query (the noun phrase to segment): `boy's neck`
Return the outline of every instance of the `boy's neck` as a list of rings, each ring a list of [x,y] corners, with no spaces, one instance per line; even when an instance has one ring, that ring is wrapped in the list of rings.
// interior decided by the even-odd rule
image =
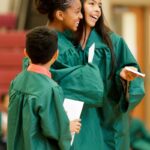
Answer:
[[[45,64],[36,64],[30,63],[33,65],[34,65],[47,69],[49,72],[50,64],[49,62]]]
[[[30,71],[42,74],[46,75],[51,78],[51,73],[49,72],[50,66],[50,64],[48,63],[43,65],[41,64],[35,64],[31,63],[27,69],[29,71]]]

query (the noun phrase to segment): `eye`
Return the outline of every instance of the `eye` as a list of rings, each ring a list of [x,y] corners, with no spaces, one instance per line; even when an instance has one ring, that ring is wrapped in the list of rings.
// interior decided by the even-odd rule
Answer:
[[[82,11],[79,10],[76,10],[75,13],[78,14]]]
[[[94,2],[88,2],[90,3],[88,4],[93,6],[94,4]]]
[[[102,4],[99,4],[99,8],[102,8]]]

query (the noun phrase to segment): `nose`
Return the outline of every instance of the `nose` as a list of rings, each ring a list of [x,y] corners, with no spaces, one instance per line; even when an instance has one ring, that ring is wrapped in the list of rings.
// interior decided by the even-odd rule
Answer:
[[[96,5],[95,7],[95,11],[100,12],[101,10],[99,6],[100,5]]]

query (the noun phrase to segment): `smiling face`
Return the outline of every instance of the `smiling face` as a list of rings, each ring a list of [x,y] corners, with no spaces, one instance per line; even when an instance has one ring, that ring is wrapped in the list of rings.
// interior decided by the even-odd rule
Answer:
[[[80,20],[81,18],[82,20],[81,8],[81,4],[80,0],[74,0],[71,4],[69,8],[66,9],[63,13],[63,22],[62,20],[64,30],[67,29],[69,29],[73,31],[76,31],[78,27]]]
[[[101,9],[102,5],[101,0],[85,0],[83,5],[84,9],[84,14],[86,25],[86,27],[90,27],[90,28],[94,27],[96,23],[101,15]]]

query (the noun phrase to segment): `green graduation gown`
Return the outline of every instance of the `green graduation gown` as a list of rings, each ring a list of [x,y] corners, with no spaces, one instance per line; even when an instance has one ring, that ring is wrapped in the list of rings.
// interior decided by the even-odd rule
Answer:
[[[50,71],[52,73],[52,77],[62,88],[66,99],[67,98],[71,98],[75,100],[78,100],[83,101],[94,106],[102,106],[103,104],[104,88],[101,76],[99,72],[99,68],[95,65],[94,64],[90,64],[82,65],[82,61],[75,48],[71,42],[65,37],[63,33],[59,32],[58,33],[58,44],[59,54],[58,58],[51,68]],[[23,63],[23,67],[25,70],[29,64],[29,60],[28,58],[24,58]]]
[[[63,33],[58,32],[58,42],[59,56],[57,60],[54,64],[51,69],[53,78],[63,89],[64,94],[66,98],[69,98],[82,101],[85,103],[82,111],[81,118],[81,122],[82,126],[79,134],[76,134],[75,137],[72,148],[70,149],[81,150],[89,150],[93,149],[93,144],[94,146],[95,150],[99,150],[100,147],[103,147],[103,136],[100,124],[100,120],[99,113],[97,107],[99,107],[103,106],[104,88],[104,87],[101,75],[98,66],[93,64],[86,64],[82,65],[83,63],[82,56],[79,55],[78,52],[72,44],[65,36]]]
[[[102,129],[103,135],[103,139],[95,135],[88,135],[88,141],[84,140],[87,138],[85,133],[86,131],[82,132],[82,129],[78,136],[76,136],[75,142],[73,146],[72,145],[72,150],[92,150],[90,149],[96,150],[100,149],[105,150],[129,150],[129,128],[128,115],[128,111],[132,109],[140,102],[144,95],[144,84],[143,79],[137,77],[134,81],[130,82],[129,89],[129,101],[126,100],[124,92],[122,83],[119,75],[121,70],[125,66],[133,66],[137,67],[140,71],[139,67],[136,61],[132,55],[124,40],[119,36],[112,32],[110,35],[112,41],[116,59],[117,63],[115,67],[115,74],[112,79],[108,79],[110,74],[111,68],[111,56],[109,48],[102,41],[101,37],[97,34],[95,30],[92,30],[87,42],[86,46],[84,50],[84,58],[88,58],[88,51],[90,46],[95,42],[95,53],[93,63],[97,65],[101,74],[104,85],[104,101],[102,107],[95,109],[98,113],[99,123]],[[97,120],[92,119],[93,123],[92,129],[97,127]],[[103,144],[91,144],[91,139],[97,141],[99,139],[99,143]],[[86,146],[82,148],[81,145],[83,142]],[[91,130],[91,128],[88,129]],[[77,141],[83,141],[82,142]]]
[[[79,69],[76,70],[72,72],[68,75],[64,77],[62,72],[61,71],[66,68],[70,69],[75,68],[79,66],[77,65],[83,64],[84,60],[81,59],[82,55],[79,55],[79,52],[83,53],[82,52],[76,50],[71,43],[65,36],[64,34],[60,33],[59,34],[59,43],[58,41],[59,49],[59,54],[60,54],[56,62],[52,68],[56,70],[53,74],[55,78],[58,75],[62,76],[58,81],[59,77],[56,78],[56,82],[57,80],[59,84],[62,87],[66,97],[68,97],[68,96],[73,99],[78,95],[80,96],[77,98],[85,103],[81,114],[81,122],[82,126],[79,134],[76,134],[74,140],[71,150],[92,150],[94,147],[94,150],[100,150],[100,147],[103,147],[103,136],[100,124],[99,113],[97,107],[99,107],[103,106],[103,98],[104,90],[102,78],[98,68],[97,65],[87,63]],[[72,89],[76,89],[74,93],[68,91]],[[101,97],[101,102],[96,99],[100,97]],[[58,71],[57,75],[55,77],[55,73]],[[94,88],[95,85],[98,88]],[[75,84],[78,83],[79,81],[79,84]],[[98,95],[101,94],[103,95]]]
[[[11,83],[9,95],[10,95],[10,101],[8,111],[8,150],[69,150],[71,137],[69,127],[69,121],[64,110],[63,105],[63,96],[61,88],[52,80],[48,76],[41,74],[24,70],[24,71],[17,76]]]

